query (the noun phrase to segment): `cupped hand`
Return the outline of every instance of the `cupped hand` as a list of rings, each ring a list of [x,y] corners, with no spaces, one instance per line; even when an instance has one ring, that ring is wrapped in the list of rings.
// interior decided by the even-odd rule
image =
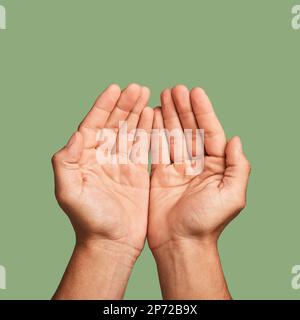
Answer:
[[[76,232],[77,242],[85,242],[103,240],[110,240],[123,246],[129,247],[138,255],[143,247],[146,236],[149,192],[149,177],[147,164],[137,164],[130,161],[130,153],[135,141],[128,141],[128,148],[129,160],[128,164],[110,163],[98,163],[97,158],[97,151],[99,147],[99,130],[106,128],[115,131],[115,142],[119,141],[119,121],[127,121],[128,131],[138,128],[145,130],[149,133],[152,127],[153,115],[153,110],[147,106],[150,92],[146,87],[142,87],[136,84],[131,84],[122,93],[118,85],[111,85],[98,97],[94,105],[71,138],[66,146],[54,155],[52,160],[55,177],[55,191],[58,202],[70,219]],[[118,158],[118,147],[111,151]],[[148,158],[148,148],[145,154]]]
[[[211,103],[205,92],[200,88],[194,88],[191,92],[185,87],[180,85],[170,89],[164,90],[161,95],[161,108],[155,108],[153,128],[158,129],[166,129],[170,131],[174,129],[204,129],[204,144],[205,154],[203,171],[197,175],[186,175],[184,163],[174,163],[174,145],[170,143],[169,158],[169,164],[152,164],[148,234],[148,242],[153,251],[162,247],[169,242],[185,240],[195,240],[210,243],[215,243],[225,226],[245,207],[247,186],[250,170],[250,166],[243,152],[241,142],[238,137],[234,137],[227,143],[224,131],[214,111]],[[162,152],[164,150],[153,150]]]

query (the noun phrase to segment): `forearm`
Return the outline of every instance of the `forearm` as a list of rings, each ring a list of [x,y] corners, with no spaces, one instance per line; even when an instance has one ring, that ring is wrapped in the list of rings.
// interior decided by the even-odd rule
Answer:
[[[223,273],[217,248],[217,244],[209,244],[194,240],[181,240],[179,241],[171,241],[153,252],[157,265],[162,293],[164,299],[202,299],[208,300],[217,299],[231,299]]]
[[[122,299],[131,273],[132,268],[137,257],[136,250],[123,245],[117,244],[109,240],[103,240],[86,243],[77,243],[68,266],[61,282],[53,298],[58,300],[63,299],[70,300],[83,299],[92,299],[96,300],[105,299],[111,299],[113,300]]]

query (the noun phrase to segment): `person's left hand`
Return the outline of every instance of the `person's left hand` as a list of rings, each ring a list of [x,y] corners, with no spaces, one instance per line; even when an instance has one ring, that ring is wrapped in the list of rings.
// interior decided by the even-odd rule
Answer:
[[[77,242],[103,241],[104,240],[117,245],[120,252],[128,252],[136,258],[143,248],[146,235],[149,191],[149,177],[147,164],[135,164],[129,160],[128,164],[98,164],[96,155],[98,145],[97,136],[102,128],[112,129],[116,132],[120,121],[127,121],[128,132],[137,128],[146,130],[149,134],[152,127],[153,110],[146,106],[148,101],[150,92],[148,88],[131,83],[122,93],[118,85],[111,85],[99,96],[94,105],[66,146],[54,155],[53,161],[56,195],[58,202],[70,219],[76,232]],[[129,156],[134,142],[128,141],[128,150]],[[116,154],[117,159],[124,154],[119,154],[117,147]],[[115,139],[116,144],[119,138],[118,133]],[[148,148],[145,152],[148,160]]]

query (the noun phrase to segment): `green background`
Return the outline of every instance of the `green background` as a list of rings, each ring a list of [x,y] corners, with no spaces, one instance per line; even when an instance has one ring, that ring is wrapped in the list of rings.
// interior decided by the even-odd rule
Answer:
[[[140,1],[8,0],[0,0],[7,10],[7,30],[0,32],[0,130],[1,140],[0,263],[7,269],[7,290],[0,290],[0,299],[49,299],[56,288],[72,251],[74,236],[70,224],[57,205],[53,193],[52,171],[50,161],[51,155],[66,142],[90,107],[98,93],[113,81],[124,87],[130,82],[136,82],[149,86],[152,91],[151,105],[159,105],[159,93],[163,88],[181,83],[190,87],[202,85],[209,94],[229,137],[235,134],[240,135],[253,168],[246,209],[225,231],[220,242],[221,257],[226,277],[233,297],[237,299],[300,298],[300,292],[291,288],[291,270],[293,265],[300,264],[299,239],[300,218],[299,203],[299,96],[300,31],[291,29],[291,7],[298,2],[284,0],[170,1]],[[147,248],[136,264],[125,298],[155,299],[161,298],[155,264],[150,252]]]

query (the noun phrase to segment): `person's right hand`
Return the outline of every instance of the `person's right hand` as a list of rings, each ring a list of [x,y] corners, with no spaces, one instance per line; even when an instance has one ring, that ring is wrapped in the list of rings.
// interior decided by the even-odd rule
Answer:
[[[111,85],[98,97],[94,105],[66,146],[54,155],[52,159],[55,177],[55,191],[58,202],[70,219],[76,232],[77,242],[88,243],[105,240],[118,247],[120,252],[127,252],[135,258],[139,255],[144,245],[147,227],[149,188],[148,164],[135,164],[131,162],[127,164],[101,164],[97,162],[96,152],[98,144],[97,137],[99,130],[105,128],[117,130],[120,121],[127,121],[128,131],[138,128],[146,130],[149,134],[152,127],[153,110],[147,106],[150,93],[149,89],[132,83],[122,93],[118,85]],[[129,141],[128,154],[132,146]]]
[[[121,299],[124,294],[132,268],[144,245],[147,227],[149,188],[149,176],[147,163],[139,163],[131,161],[138,142],[128,138],[126,150],[118,147],[122,135],[119,129],[119,121],[126,121],[128,133],[137,128],[150,133],[153,120],[153,109],[146,107],[150,93],[148,89],[132,83],[122,93],[118,85],[111,85],[99,96],[94,105],[66,146],[54,155],[53,162],[55,181],[55,191],[58,202],[72,222],[76,235],[76,244],[71,259],[53,299]],[[148,159],[149,140],[150,135],[144,135],[144,148],[140,149],[141,156]],[[99,144],[106,149],[107,162],[99,162]],[[128,157],[127,164],[121,164],[119,160],[125,161]],[[103,129],[111,129],[109,133],[104,133]],[[116,161],[112,162],[110,156],[115,157]]]

